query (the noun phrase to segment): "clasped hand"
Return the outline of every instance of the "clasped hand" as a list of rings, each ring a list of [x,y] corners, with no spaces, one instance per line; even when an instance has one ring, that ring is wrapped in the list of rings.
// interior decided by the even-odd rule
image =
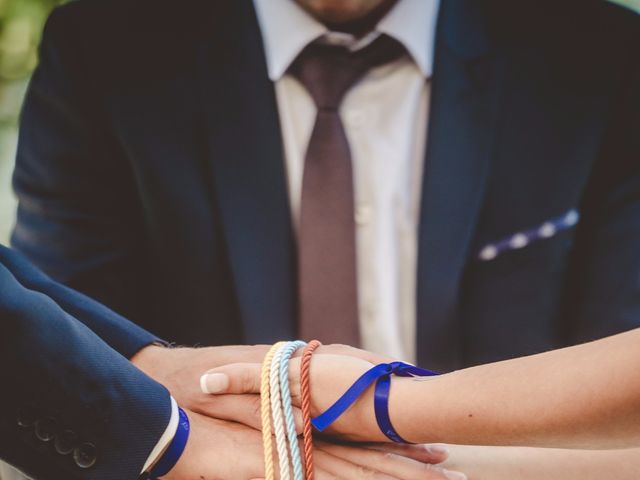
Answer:
[[[177,402],[187,413],[191,422],[191,434],[185,452],[173,470],[164,479],[214,478],[224,480],[255,479],[264,477],[264,464],[261,433],[259,383],[261,364],[269,346],[233,346],[198,348],[169,348],[149,346],[138,353],[131,361],[152,378],[165,386]],[[364,442],[356,444],[332,443],[330,438],[315,442],[316,479],[321,480],[339,479],[414,480],[464,480],[464,475],[441,468],[438,464],[447,459],[446,449],[440,446],[399,446],[380,443],[386,439],[377,430],[369,428],[373,411],[365,407],[368,398],[363,398],[329,430],[334,439]],[[339,397],[359,375],[375,364],[389,360],[367,352],[340,345],[321,347],[317,353],[323,357],[312,375],[312,412],[315,416]],[[290,369],[291,388],[294,406],[299,406],[299,358],[293,358]],[[210,394],[201,390],[201,377],[206,374],[204,385]],[[301,429],[301,416],[297,411],[297,425]],[[322,381],[330,375],[332,382]]]

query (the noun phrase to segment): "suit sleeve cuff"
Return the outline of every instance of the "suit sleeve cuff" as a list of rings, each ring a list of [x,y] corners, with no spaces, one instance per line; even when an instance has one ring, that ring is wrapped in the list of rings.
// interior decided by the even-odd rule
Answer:
[[[145,463],[141,473],[148,472],[151,468],[161,456],[169,445],[175,436],[178,428],[179,420],[179,413],[177,404],[174,398],[171,396],[171,415],[169,423],[163,434],[149,456]]]

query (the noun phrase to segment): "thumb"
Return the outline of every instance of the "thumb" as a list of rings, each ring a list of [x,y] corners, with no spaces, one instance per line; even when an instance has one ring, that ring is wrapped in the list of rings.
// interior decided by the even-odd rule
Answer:
[[[210,370],[201,376],[200,383],[202,392],[208,394],[259,394],[260,392],[262,365],[253,363],[238,363],[227,365]]]

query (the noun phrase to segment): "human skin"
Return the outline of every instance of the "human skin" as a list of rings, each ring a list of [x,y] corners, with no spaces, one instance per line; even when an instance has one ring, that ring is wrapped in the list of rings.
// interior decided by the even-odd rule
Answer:
[[[240,395],[214,396],[206,395],[201,391],[199,381],[203,372],[211,368],[242,362],[260,364],[270,347],[265,345],[247,346],[227,346],[196,348],[168,348],[161,346],[151,345],[144,348],[132,357],[131,361],[135,366],[167,388],[180,406],[196,413],[218,419],[236,421],[257,429],[261,428],[260,407],[260,399],[258,395]],[[388,361],[387,358],[348,346],[334,345],[322,348],[325,353],[358,358],[366,362],[373,363]],[[299,423],[301,418],[298,411],[296,415]]]
[[[593,449],[640,447],[640,329],[629,332],[586,344],[536,355],[463,370],[428,381],[417,379],[399,379],[392,393],[391,406],[396,427],[408,440],[437,442],[446,437],[448,442],[478,445],[513,445]],[[437,420],[426,415],[424,411],[437,411]],[[433,420],[444,422],[434,428]]]
[[[467,474],[469,480],[600,480],[604,479],[627,480],[637,480],[640,476],[640,449],[600,450],[575,450],[546,448],[448,445],[449,459],[442,464],[447,468],[463,471]],[[406,447],[401,445],[386,446],[387,451],[394,451],[407,455]],[[419,451],[414,453],[415,458],[420,459]]]
[[[496,447],[450,446],[450,459],[444,464],[447,468],[463,470],[467,475],[469,480],[600,480],[604,479],[627,480],[637,480],[640,476],[640,449],[602,450],[603,451],[554,449],[518,447]]]
[[[264,475],[262,435],[259,431],[243,425],[209,418],[192,412],[188,412],[191,423],[191,433],[186,449],[176,465],[162,480],[208,479],[229,480],[238,480],[261,479]],[[316,442],[314,446],[315,476],[318,480],[412,480],[417,477],[426,480],[466,480],[463,475],[426,463],[443,460],[446,455],[438,452],[426,452],[427,457],[419,461],[404,458],[397,454],[371,449],[328,444],[324,442]]]
[[[436,377],[424,378],[393,378],[390,398],[390,415],[395,428],[402,437],[414,443],[447,443],[471,445],[503,445],[593,449],[630,448],[640,446],[640,342],[640,328],[629,332],[586,344],[527,357],[475,367]],[[322,350],[312,361],[311,376],[312,414],[317,415],[326,409],[363,373],[374,364],[360,358],[323,355]],[[386,441],[377,426],[373,408],[373,393],[371,387],[331,428],[330,432],[348,439],[360,441]],[[217,384],[219,393],[254,393],[258,391],[260,364],[235,364],[212,370],[211,385]],[[291,362],[290,376],[294,404],[299,404],[299,358]]]
[[[263,474],[263,455],[260,419],[254,415],[259,409],[259,395],[233,395],[222,397],[214,397],[201,393],[199,385],[200,373],[212,364],[221,365],[240,361],[261,362],[269,346],[234,346],[197,348],[168,348],[152,345],[143,349],[132,358],[132,363],[168,389],[179,405],[185,409],[191,424],[191,432],[185,451],[172,471],[162,479],[171,480],[198,478],[229,480],[260,478]],[[446,459],[446,451],[416,447],[412,454],[420,453],[420,460],[413,460],[399,455],[370,448],[329,444],[324,441],[315,444],[317,473],[318,480],[358,480],[364,478],[375,480],[410,480],[414,478],[429,480],[465,480],[465,476],[434,465]],[[382,357],[345,346],[333,346],[327,351],[346,357],[353,355],[366,361],[382,361]]]
[[[300,6],[313,16],[323,23],[345,23],[364,18],[375,13],[383,8],[390,3],[395,3],[396,0],[299,0],[295,0]]]

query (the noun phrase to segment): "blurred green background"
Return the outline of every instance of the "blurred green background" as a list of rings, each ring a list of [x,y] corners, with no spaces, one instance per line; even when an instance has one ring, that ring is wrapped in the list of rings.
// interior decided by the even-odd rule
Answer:
[[[13,223],[15,205],[10,186],[10,177],[14,159],[19,111],[30,74],[37,63],[37,49],[43,25],[51,9],[63,2],[60,0],[0,0],[0,243],[7,243],[9,232]]]
[[[14,159],[19,111],[29,76],[37,62],[37,47],[43,25],[50,10],[66,0],[0,0],[0,243],[7,243],[9,232],[13,223],[15,205],[10,186],[10,176]],[[640,12],[640,0],[611,0],[621,4]]]

